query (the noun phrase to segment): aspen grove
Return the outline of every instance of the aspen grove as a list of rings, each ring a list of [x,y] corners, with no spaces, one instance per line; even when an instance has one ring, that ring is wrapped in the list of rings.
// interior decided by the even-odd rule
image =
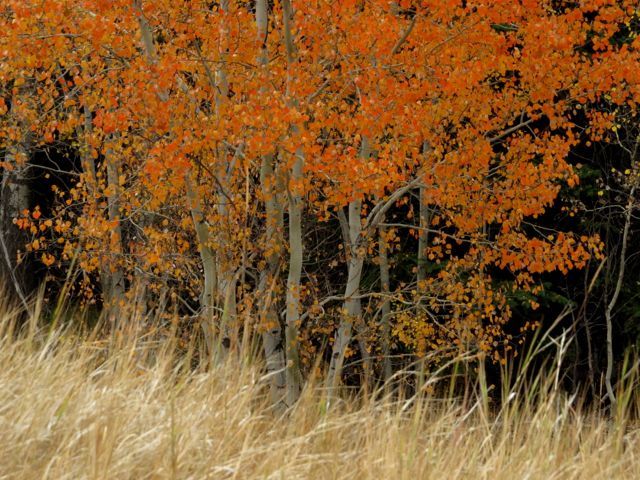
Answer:
[[[592,145],[621,145],[629,154],[618,182],[623,207],[631,223],[638,179],[638,105],[640,101],[640,8],[635,0],[523,1],[381,0],[4,0],[0,8],[0,164],[2,172],[1,250],[5,281],[28,308],[30,292],[24,275],[37,270],[48,290],[101,313],[113,325],[127,321],[117,314],[123,305],[134,305],[143,316],[157,313],[202,344],[199,360],[214,364],[252,344],[264,359],[273,403],[294,406],[310,377],[320,376],[334,392],[342,385],[370,386],[422,358],[436,365],[469,351],[498,365],[512,359],[543,318],[538,314],[547,279],[576,278],[611,258],[599,233],[548,220],[550,210],[559,208],[561,192],[577,191],[583,182],[572,153]],[[618,296],[613,282],[608,295],[612,313]],[[607,390],[613,402],[612,373],[607,372]],[[608,345],[613,334],[607,321]]]

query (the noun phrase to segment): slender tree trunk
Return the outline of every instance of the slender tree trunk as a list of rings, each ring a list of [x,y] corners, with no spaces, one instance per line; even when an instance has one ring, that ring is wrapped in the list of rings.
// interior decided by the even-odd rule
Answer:
[[[107,216],[112,225],[110,233],[109,245],[106,246],[108,255],[117,254],[116,260],[103,261],[100,271],[100,279],[103,291],[103,298],[108,309],[119,307],[124,298],[124,273],[120,264],[123,255],[122,234],[122,228],[120,222],[120,210],[119,197],[121,193],[118,167],[113,150],[108,147],[105,160],[107,171],[107,186],[105,194],[107,201]],[[91,209],[89,215],[96,215],[98,211],[97,200],[98,188],[95,162],[91,154],[89,139],[93,129],[91,112],[85,104],[83,126],[77,128],[76,132],[81,143],[80,156],[89,198],[88,203]],[[115,137],[111,137],[108,141],[112,141]]]
[[[348,268],[348,280],[345,292],[344,310],[346,314],[341,320],[333,347],[329,371],[328,380],[330,386],[335,386],[339,384],[346,351],[351,338],[353,318],[361,319],[361,303],[359,293],[359,289],[365,254],[365,240],[362,236],[361,211],[361,201],[354,201],[349,204],[349,219],[343,218],[345,214],[341,213],[341,223],[347,251],[349,255]],[[419,176],[393,192],[387,199],[376,204],[370,211],[365,224],[367,230],[373,229],[379,226],[388,210],[397,200],[410,191],[421,186],[422,182]],[[361,346],[366,376],[370,361],[367,347],[361,343]],[[363,137],[363,143],[361,147],[361,154],[368,158],[370,151],[367,139]],[[364,331],[360,335],[360,340],[364,339]]]
[[[586,313],[585,313],[583,318],[584,318],[585,331],[587,343],[587,352],[589,384],[592,394],[596,398],[595,379],[596,378],[595,369],[594,354],[592,342],[592,336],[591,323]]]
[[[289,272],[287,281],[286,330],[287,374],[287,394],[288,404],[292,405],[298,398],[301,388],[301,378],[298,348],[298,333],[300,314],[300,296],[301,276],[303,259],[302,220],[303,201],[302,196],[297,190],[301,186],[298,184],[302,181],[303,161],[302,152],[297,152],[292,172],[291,180],[294,182],[293,191],[289,190]]]
[[[349,217],[343,231],[349,237],[345,239],[346,250],[349,254],[348,267],[348,276],[344,296],[345,300],[343,307],[345,312],[341,320],[333,346],[329,370],[328,381],[329,386],[334,388],[339,386],[346,352],[352,336],[353,324],[360,330],[358,337],[365,374],[365,382],[368,382],[370,371],[370,357],[365,337],[366,332],[361,324],[362,320],[362,313],[360,293],[360,285],[365,256],[361,214],[362,206],[361,200],[354,200],[348,205]],[[370,154],[370,146],[367,138],[363,136],[360,154],[363,158],[368,158]]]
[[[287,393],[286,366],[281,325],[274,303],[275,299],[273,294],[274,278],[270,268],[264,270],[260,276],[259,292],[263,303],[261,315],[262,340],[266,363],[266,368],[269,379],[271,401],[278,411],[288,406]]]
[[[217,283],[219,302],[222,306],[222,314],[220,327],[221,343],[224,355],[227,355],[233,343],[237,343],[237,291],[238,274],[233,257],[232,239],[224,231],[218,238],[218,249],[220,253],[217,257],[218,262],[217,269],[218,278]],[[233,173],[238,155],[242,155],[242,150],[239,146],[233,159],[228,162],[229,149],[221,144],[218,148],[218,160],[223,169],[222,182],[217,188],[218,214],[226,226],[230,227],[232,220],[230,215],[229,198],[228,193],[224,188],[230,188],[233,181]],[[220,107],[227,99],[229,93],[226,66],[227,51],[224,44],[227,40],[228,35],[227,16],[223,15],[220,21],[220,29],[222,40],[219,52],[220,58],[215,79],[209,74],[211,85],[217,93],[215,100],[216,109],[216,116],[218,116]],[[228,13],[229,9],[229,0],[223,0],[219,3],[223,12]],[[202,60],[207,72],[210,72],[208,64]]]
[[[262,297],[267,303],[266,311],[272,320],[268,322],[267,330],[262,334],[268,369],[278,373],[272,379],[272,391],[277,391],[278,398],[282,399],[282,387],[285,386],[286,405],[291,406],[297,400],[301,388],[297,344],[298,289],[302,265],[301,209],[299,196],[294,193],[289,202],[289,239],[291,247],[289,275],[287,281],[287,296],[285,337],[283,340],[279,320],[273,306],[272,294]],[[281,258],[281,253],[274,250],[276,237],[273,230],[276,226],[282,228],[282,206],[278,200],[277,183],[273,162],[276,156],[270,155],[262,159],[261,183],[265,196],[267,219],[267,248],[272,251],[267,259],[270,276],[275,277]],[[268,57],[266,42],[268,31],[268,0],[256,0],[255,18],[257,30],[257,40],[260,47],[256,63],[263,69],[267,69]],[[289,60],[291,44],[287,43],[288,58]],[[280,374],[280,370],[284,370],[284,381]],[[285,23],[290,20],[285,12]],[[301,175],[302,169],[301,163],[299,169]]]
[[[292,406],[300,395],[302,380],[298,348],[299,334],[301,277],[303,262],[303,234],[302,227],[303,197],[300,191],[303,179],[304,159],[304,152],[299,148],[295,154],[294,162],[290,174],[290,184],[288,188],[289,236],[289,269],[287,281],[286,316],[286,328],[285,332],[287,367],[287,403]],[[287,95],[291,97],[290,86],[295,57],[294,39],[291,25],[293,14],[290,0],[283,0],[283,18],[285,46],[287,54]],[[299,133],[299,126],[291,125],[291,131],[294,136]],[[295,98],[290,104],[296,105]]]
[[[418,288],[421,289],[427,277],[426,260],[426,253],[429,246],[429,229],[431,221],[431,211],[427,202],[426,195],[426,187],[422,185],[419,189],[419,226],[418,251],[418,261],[417,276]],[[430,150],[428,142],[424,141],[422,147],[422,155],[425,159]]]
[[[607,364],[605,376],[605,385],[607,392],[613,411],[616,405],[616,398],[612,384],[612,378],[614,362],[613,347],[613,312],[623,285],[625,268],[627,259],[627,250],[633,211],[635,200],[635,187],[631,187],[629,197],[625,212],[625,222],[623,232],[617,277],[614,292],[605,310],[606,330]]]
[[[238,273],[229,269],[225,270],[222,278],[219,282],[222,294],[223,306],[221,321],[220,325],[221,341],[223,355],[227,356],[233,345],[237,344],[238,338],[238,331],[236,323],[237,317],[237,293]]]
[[[213,356],[215,351],[215,330],[214,323],[215,301],[217,289],[217,268],[215,256],[210,244],[209,230],[205,220],[199,196],[190,174],[188,172],[185,176],[185,182],[190,211],[195,228],[198,242],[198,248],[203,267],[204,283],[200,301],[203,318],[204,322],[203,327],[203,332],[209,355]]]
[[[286,366],[281,324],[276,307],[276,301],[274,293],[277,283],[281,257],[274,247],[281,238],[283,223],[282,205],[278,198],[278,184],[274,170],[274,155],[263,156],[260,177],[261,183],[265,199],[266,221],[266,243],[270,253],[267,256],[267,268],[262,270],[260,274],[259,292],[261,316],[262,338],[267,370],[269,377],[272,403],[279,409],[287,403],[287,385]]]
[[[330,387],[337,387],[340,382],[346,352],[351,339],[353,322],[359,320],[361,316],[360,283],[364,261],[364,257],[361,247],[361,200],[355,200],[349,203],[348,232],[348,250],[349,254],[347,283],[344,294],[345,299],[343,307],[344,311],[336,336],[333,347],[329,370],[328,381]]]
[[[382,306],[382,332],[381,330],[382,338],[383,368],[384,381],[388,381],[393,374],[390,356],[391,330],[390,321],[391,311],[391,307],[389,298],[390,294],[390,270],[388,254],[388,243],[386,235],[387,231],[386,227],[381,225],[379,235],[379,255],[381,288],[381,293],[385,296]]]
[[[109,304],[109,309],[121,307],[124,300],[125,289],[124,280],[124,274],[120,264],[123,260],[124,253],[123,246],[123,239],[121,221],[121,209],[120,202],[121,188],[119,182],[119,167],[114,152],[111,148],[107,148],[105,161],[107,169],[107,204],[108,218],[112,225],[110,233],[109,247],[109,254],[116,259],[110,262],[108,269],[109,281],[105,297],[105,301]]]
[[[29,208],[29,191],[27,174],[29,166],[27,161],[28,155],[28,145],[24,142],[8,150],[5,156],[5,166],[3,170],[0,197],[0,242],[2,259],[0,271],[7,287],[11,287],[27,311],[29,310],[26,298],[25,283],[18,260],[18,252],[24,248],[23,243],[24,237],[13,222],[21,215],[24,210]]]
[[[232,237],[230,233],[233,221],[228,200],[229,194],[223,188],[232,184],[232,175],[238,155],[242,155],[241,148],[236,152],[236,156],[230,161],[225,162],[228,150],[222,146],[219,150],[219,158],[226,167],[223,176],[223,184],[218,189],[218,213],[225,227],[218,237],[218,263],[217,267],[218,277],[217,283],[219,303],[222,307],[222,315],[219,329],[221,337],[222,353],[227,356],[232,347],[238,344],[237,305],[237,288],[238,278],[241,271],[236,263]]]
[[[80,147],[80,157],[84,183],[86,186],[88,211],[85,211],[85,215],[94,216],[99,216],[98,197],[98,186],[95,162],[91,152],[90,140],[90,136],[93,129],[92,120],[92,113],[86,103],[83,108],[83,124],[76,127],[76,134]],[[109,262],[101,262],[100,275],[100,283],[105,297],[111,283],[111,273],[108,267]]]
[[[429,230],[431,218],[431,212],[427,203],[426,202],[425,188],[421,187],[419,190],[419,227],[420,225],[418,243],[418,260],[417,275],[418,287],[422,288],[427,277],[426,260],[426,254],[429,244]]]

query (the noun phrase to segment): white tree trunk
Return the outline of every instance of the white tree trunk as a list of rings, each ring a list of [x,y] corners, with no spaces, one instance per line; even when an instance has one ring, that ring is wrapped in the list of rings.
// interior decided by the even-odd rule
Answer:
[[[364,256],[361,233],[361,200],[355,200],[349,203],[348,230],[348,275],[344,295],[344,311],[333,346],[328,378],[328,383],[331,388],[339,387],[346,352],[351,340],[353,322],[358,321],[361,317],[360,282],[364,263]]]
[[[93,128],[91,111],[85,104],[84,109],[84,121],[82,127],[77,127],[76,132],[80,145],[80,158],[87,190],[88,204],[91,210],[90,214],[94,215],[98,212],[97,197],[99,196],[95,162],[91,154],[89,139]],[[121,237],[121,228],[119,222],[119,208],[116,196],[119,192],[119,178],[112,151],[110,149],[105,162],[107,166],[107,190],[106,194],[108,209],[107,214],[110,221],[118,221],[116,226],[110,233],[109,245],[105,246],[107,254],[111,254],[111,243],[119,243],[115,237]],[[102,263],[100,270],[100,278],[103,294],[103,298],[108,311],[110,306],[114,306],[122,300],[123,290],[123,280],[124,276],[117,262],[107,261]]]
[[[288,188],[289,234],[289,269],[287,281],[286,314],[286,328],[285,332],[287,367],[287,403],[292,406],[300,395],[302,381],[298,347],[300,312],[301,277],[303,262],[303,238],[302,225],[303,197],[299,190],[303,179],[304,157],[304,152],[299,148],[295,154],[294,162],[290,174],[291,182],[295,188]],[[289,88],[291,77],[291,69],[293,65],[295,52],[293,35],[291,25],[293,13],[290,0],[283,0],[283,14],[284,36],[288,67],[287,78],[287,94],[289,94]],[[291,133],[295,135],[300,131],[296,125],[291,125]],[[296,105],[295,98],[291,104]]]
[[[22,211],[29,208],[29,193],[27,172],[29,167],[27,162],[28,148],[23,142],[13,148],[9,148],[5,156],[6,165],[3,170],[0,199],[0,245],[2,249],[2,259],[0,272],[4,272],[4,280],[7,286],[11,286],[27,311],[29,310],[24,289],[24,280],[19,272],[18,252],[24,248],[22,244],[22,236],[13,221],[20,216]]]
[[[190,211],[195,228],[198,244],[198,248],[203,267],[204,284],[200,300],[201,304],[202,316],[204,322],[202,326],[205,339],[209,355],[213,357],[215,350],[215,333],[214,320],[215,304],[217,288],[217,268],[215,254],[210,245],[209,229],[204,217],[199,196],[190,174],[188,172],[185,176],[185,182]]]
[[[360,347],[366,384],[368,382],[371,371],[371,361],[366,340],[366,330],[362,324],[362,313],[360,293],[360,285],[365,256],[365,240],[362,235],[362,220],[361,216],[362,200],[354,200],[348,206],[349,214],[347,225],[343,227],[344,235],[349,237],[344,239],[347,252],[349,256],[348,263],[348,276],[344,296],[345,300],[343,307],[344,311],[333,346],[328,378],[328,383],[331,388],[339,387],[346,352],[352,336],[353,324],[358,328],[358,341]],[[368,138],[363,136],[359,155],[364,159],[370,158],[371,150]]]
[[[124,274],[119,264],[123,259],[123,239],[121,221],[121,209],[120,202],[121,188],[119,182],[119,169],[117,160],[114,152],[111,148],[107,148],[105,156],[105,161],[107,169],[107,207],[108,217],[113,226],[110,233],[109,254],[116,257],[116,261],[112,261],[108,268],[109,282],[103,296],[109,311],[113,308],[116,312],[124,301],[125,288],[124,281]]]
[[[298,399],[301,388],[301,377],[298,347],[298,334],[300,314],[300,287],[303,258],[302,217],[303,203],[301,194],[296,191],[289,191],[289,272],[287,282],[286,315],[286,333],[285,337],[287,358],[287,401],[290,406]],[[303,164],[304,159],[301,152],[297,152],[291,178],[296,184],[302,180]]]
[[[267,372],[269,378],[272,403],[280,410],[287,402],[287,388],[285,353],[282,334],[282,330],[276,307],[276,299],[274,295],[280,263],[281,254],[272,248],[281,238],[281,232],[283,225],[282,205],[278,197],[278,187],[273,166],[274,156],[270,155],[263,158],[260,175],[261,184],[265,198],[266,222],[266,243],[270,253],[267,257],[267,268],[260,272],[259,291],[263,347],[266,361]]]

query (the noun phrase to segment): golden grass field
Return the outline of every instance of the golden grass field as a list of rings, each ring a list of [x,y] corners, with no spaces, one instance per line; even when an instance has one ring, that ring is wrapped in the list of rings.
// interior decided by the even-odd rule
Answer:
[[[70,327],[65,329],[40,326],[36,316],[18,328],[13,314],[3,313],[0,325],[0,479],[393,479],[640,479],[640,431],[632,420],[639,408],[633,384],[622,393],[618,412],[611,417],[582,408],[579,400],[561,392],[553,373],[505,394],[509,400],[496,412],[482,389],[464,409],[456,399],[443,400],[430,393],[407,399],[379,395],[377,399],[362,397],[328,403],[320,385],[309,387],[296,407],[281,415],[270,408],[259,365],[235,358],[206,370],[185,367],[191,360],[176,354],[176,343],[170,332],[161,336],[132,326],[105,339]]]

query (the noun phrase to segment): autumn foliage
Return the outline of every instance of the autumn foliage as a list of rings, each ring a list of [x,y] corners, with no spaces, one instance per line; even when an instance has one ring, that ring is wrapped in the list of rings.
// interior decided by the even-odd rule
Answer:
[[[58,282],[72,277],[73,292],[82,303],[108,305],[135,301],[144,309],[162,308],[199,321],[204,339],[212,353],[218,340],[226,355],[253,335],[262,336],[274,372],[287,366],[286,387],[306,376],[324,352],[337,382],[348,359],[360,358],[365,377],[395,368],[384,359],[396,353],[483,351],[498,361],[517,351],[518,340],[504,328],[511,317],[511,298],[526,296],[532,323],[515,326],[524,331],[535,323],[541,274],[581,269],[589,259],[600,258],[600,239],[542,227],[537,222],[554,203],[561,188],[574,188],[579,181],[568,155],[579,144],[613,135],[622,115],[635,120],[640,94],[640,41],[629,26],[638,24],[638,3],[630,0],[540,1],[334,1],[72,0],[5,0],[0,8],[0,143],[4,172],[28,171],[36,152],[66,151],[74,178],[66,187],[54,183],[51,205],[25,205],[13,212],[15,226],[28,237],[15,260],[38,259]]]

